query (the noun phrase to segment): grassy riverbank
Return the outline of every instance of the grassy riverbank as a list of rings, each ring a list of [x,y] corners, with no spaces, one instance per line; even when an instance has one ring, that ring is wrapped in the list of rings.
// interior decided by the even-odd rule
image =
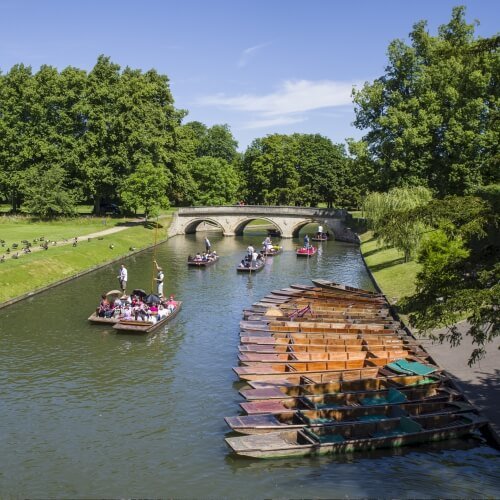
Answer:
[[[370,230],[360,235],[362,241],[361,250],[368,266],[372,272],[377,282],[389,301],[394,302],[399,301],[402,297],[412,295],[415,290],[415,279],[421,265],[414,261],[404,263],[404,258],[403,253],[398,251],[393,248],[384,248],[380,246]]]
[[[41,236],[54,241],[79,237],[78,246],[56,244],[49,246],[48,250],[42,250],[25,255],[20,252],[20,259],[7,258],[0,266],[0,304],[7,301],[98,266],[152,245],[157,241],[165,240],[167,236],[166,232],[171,220],[171,215],[160,217],[158,231],[153,223],[146,226],[142,224],[132,225],[118,232],[88,239],[87,235],[113,228],[120,220],[110,219],[105,226],[100,219],[94,223],[85,219],[75,219],[53,223],[40,223],[20,220],[0,225],[0,238],[9,243],[15,239],[26,239],[30,241]],[[14,228],[9,228],[9,224],[13,224]]]

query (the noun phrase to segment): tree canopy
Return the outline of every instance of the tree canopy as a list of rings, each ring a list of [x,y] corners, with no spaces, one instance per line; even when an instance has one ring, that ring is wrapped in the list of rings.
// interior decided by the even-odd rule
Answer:
[[[485,40],[474,38],[474,26],[465,22],[465,7],[455,7],[450,22],[439,28],[437,36],[429,35],[425,21],[416,22],[410,34],[410,46],[401,40],[394,40],[388,47],[388,65],[383,76],[353,92],[356,117],[355,126],[368,131],[363,139],[367,146],[376,171],[380,177],[382,189],[405,185],[425,185],[443,196],[450,194],[469,194],[479,186],[499,181],[498,138],[500,134],[500,123],[498,119],[498,81],[500,64],[498,48],[500,44],[500,37]]]

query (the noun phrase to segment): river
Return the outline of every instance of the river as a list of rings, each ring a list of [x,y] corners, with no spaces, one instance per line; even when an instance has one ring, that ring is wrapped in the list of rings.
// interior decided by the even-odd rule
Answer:
[[[166,269],[165,293],[172,293],[184,303],[181,313],[165,330],[148,336],[119,335],[107,327],[91,325],[86,321],[103,291],[117,288],[118,265],[108,266],[0,311],[0,493],[2,497],[112,498],[121,497],[244,498],[336,497],[500,497],[499,467],[500,453],[474,438],[424,446],[346,456],[258,461],[231,456],[224,441],[228,430],[222,417],[239,414],[240,386],[231,368],[237,365],[238,327],[243,309],[273,290],[295,282],[310,284],[310,278],[321,277],[359,287],[372,287],[356,246],[335,242],[323,243],[317,257],[298,260],[293,251],[297,241],[283,240],[284,254],[269,259],[264,270],[255,275],[237,274],[234,269],[250,242],[259,245],[264,236],[253,234],[231,238],[210,234],[212,245],[222,257],[218,263],[206,269],[187,268],[186,257],[203,248],[203,234],[174,237],[156,249],[156,259]],[[129,287],[151,289],[153,251],[147,251],[124,260],[129,272]]]

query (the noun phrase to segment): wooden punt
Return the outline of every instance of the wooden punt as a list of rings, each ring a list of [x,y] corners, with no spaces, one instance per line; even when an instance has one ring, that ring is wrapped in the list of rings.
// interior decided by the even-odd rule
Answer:
[[[323,363],[327,366],[328,362],[335,361],[343,361],[354,360],[363,363],[368,356],[368,352],[322,352],[318,353],[300,352],[287,352],[283,353],[242,353],[238,355],[239,362],[244,366],[258,366],[261,364],[280,364],[293,362],[294,366],[299,367],[303,365],[308,365],[316,362]],[[406,351],[398,351],[394,359],[405,357]]]
[[[399,324],[395,322],[389,322],[377,323],[373,322],[361,323],[355,323],[346,321],[324,322],[290,321],[247,321],[240,321],[240,329],[244,331],[256,331],[276,333],[319,333],[338,332],[339,330],[364,331],[382,331],[387,330],[394,334],[395,330],[393,327],[399,327]]]
[[[311,241],[319,241],[317,242],[328,241],[330,239],[327,235],[321,236],[316,235],[312,237],[311,236]]]
[[[117,324],[116,323],[120,320],[117,318],[111,318],[99,317],[95,311],[91,316],[88,317],[88,321],[94,324],[111,325]]]
[[[258,260],[255,266],[245,267],[236,266],[236,271],[242,273],[254,273],[259,271],[263,269],[265,265],[265,263],[262,259],[260,262]]]
[[[160,328],[172,320],[179,312],[182,306],[182,301],[178,301],[175,309],[171,313],[171,314],[163,318],[159,321],[155,323],[148,321],[121,320],[112,327],[119,333],[132,334],[145,334],[150,333]]]
[[[396,376],[351,380],[340,380],[321,383],[311,383],[307,378],[303,378],[302,383],[297,385],[288,385],[284,386],[274,385],[263,387],[247,389],[243,389],[239,391],[240,395],[248,401],[274,399],[284,399],[290,397],[297,397],[305,395],[315,395],[328,393],[347,392],[356,392],[380,390],[392,388],[417,387],[430,384],[438,385],[447,379],[440,375],[420,376],[422,375],[402,376]]]
[[[278,431],[285,431],[307,427],[314,429],[348,423],[354,425],[369,421],[379,421],[399,418],[403,416],[412,417],[464,412],[474,412],[474,407],[463,401],[432,401],[405,403],[398,405],[384,405],[373,407],[355,407],[339,409],[321,410],[299,410],[292,412],[273,413],[225,417],[226,424],[235,432],[242,434],[261,434]]]
[[[393,350],[397,349],[412,352],[412,347],[405,348],[402,340],[398,339],[393,343],[376,343],[364,344],[364,339],[352,339],[356,344],[343,341],[338,341],[338,343],[308,344],[289,343],[283,344],[261,344],[257,343],[249,344],[240,344],[239,349],[240,353],[265,354],[278,354],[298,352],[307,352],[311,353],[315,352],[319,353],[328,352],[338,353],[343,352],[370,351],[376,352],[381,351]]]
[[[214,259],[205,261],[198,261],[191,259],[190,261],[188,258],[187,264],[189,267],[193,267],[202,268],[208,267],[214,264],[219,260],[219,256],[217,255]]]
[[[240,407],[249,415],[263,413],[275,413],[305,409],[313,410],[330,409],[337,409],[348,407],[391,405],[428,400],[446,401],[462,397],[460,393],[449,387],[441,382],[415,387],[390,388],[372,391],[340,392],[321,394],[311,394],[294,397],[287,397],[280,399],[253,400],[239,403]]]
[[[301,247],[296,249],[296,255],[298,256],[307,257],[314,256],[317,252],[317,247],[311,246],[309,248]]]
[[[292,378],[297,381],[302,375],[312,377],[316,377],[334,372],[377,367],[385,369],[385,365],[374,362],[370,359],[345,359],[343,360],[321,361],[313,361],[302,363],[297,363],[292,361],[279,363],[261,363],[251,366],[243,366],[233,367],[233,370],[241,380],[280,380]],[[429,370],[438,371],[437,367],[424,363]],[[367,375],[359,378],[369,378],[371,375]]]
[[[313,289],[317,290],[317,287],[327,289],[325,290],[331,291],[329,290],[344,292],[348,292],[352,294],[359,294],[372,296],[377,297],[383,297],[383,294],[377,292],[341,284],[335,282],[322,279],[314,279],[311,280],[316,287]],[[299,289],[306,289],[306,285],[292,285],[292,287],[296,287]]]
[[[263,252],[263,256],[264,255],[267,257],[273,257],[278,255],[282,253],[283,252],[283,248],[280,246],[273,246],[273,248],[271,251],[267,251]]]
[[[235,454],[256,458],[274,458],[292,456],[314,456],[335,453],[348,453],[358,451],[366,451],[382,448],[394,448],[412,444],[418,444],[455,438],[466,435],[486,425],[487,420],[473,413],[453,413],[448,414],[413,417],[367,422],[354,425],[349,423],[315,429],[306,428],[283,432],[273,432],[260,435],[248,435],[226,438],[226,442]]]

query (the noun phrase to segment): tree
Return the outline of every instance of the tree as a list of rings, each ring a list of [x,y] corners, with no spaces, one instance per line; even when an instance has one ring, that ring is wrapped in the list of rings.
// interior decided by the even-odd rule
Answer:
[[[499,182],[498,137],[500,133],[500,123],[498,119],[498,77],[500,66],[497,37],[489,43],[474,39],[474,27],[465,22],[465,7],[455,7],[449,23],[439,28],[438,36],[433,37],[426,30],[426,23],[422,21],[413,26],[410,47],[400,40],[393,41],[388,48],[389,61],[384,75],[371,83],[366,83],[362,89],[353,91],[356,115],[355,124],[358,128],[367,130],[365,137],[374,166],[381,178],[383,189],[405,185],[424,185],[434,189],[439,195],[471,193],[478,185]]]
[[[55,165],[48,169],[41,169],[34,167],[25,181],[23,190],[24,196],[24,201],[23,208],[25,212],[45,218],[50,217],[59,216],[76,215],[75,202],[75,196],[73,192],[65,186],[66,174],[62,167]]]
[[[410,313],[410,323],[423,333],[431,334],[432,329],[446,327],[446,332],[439,340],[448,342],[452,345],[459,345],[464,335],[469,336],[476,345],[469,359],[469,365],[483,358],[488,344],[500,334],[499,308],[500,304],[500,264],[497,259],[500,252],[500,243],[498,234],[500,197],[500,186],[488,190],[483,199],[478,197],[448,197],[443,200],[435,200],[412,211],[408,216],[421,221],[434,229],[422,244],[418,258],[423,270],[417,275],[416,293],[401,303],[403,310]],[[457,322],[467,318],[467,329],[463,335],[457,327]]]
[[[207,129],[205,136],[201,137],[199,147],[197,153],[198,157],[208,156],[222,159],[229,163],[233,163],[238,155],[237,149],[238,143],[234,138],[227,123],[222,125],[215,125]]]
[[[135,212],[143,206],[146,220],[151,215],[157,215],[160,209],[169,207],[169,201],[166,195],[170,180],[164,168],[156,167],[151,163],[144,163],[139,165],[134,173],[132,174],[123,182],[120,194],[123,203],[126,208]]]
[[[414,209],[429,202],[431,198],[431,193],[428,189],[421,187],[413,188],[393,188],[387,193],[373,193],[367,196],[363,205],[363,210],[376,236],[381,242],[394,247],[404,253],[404,261],[408,262],[418,248],[425,227],[421,220],[407,216]]]
[[[300,175],[298,169],[297,141],[290,136],[276,134],[254,140],[245,153],[243,161],[243,170],[248,191],[249,201],[258,204],[272,204],[291,205],[301,202],[297,192],[300,186]]]
[[[23,183],[27,171],[33,164],[33,145],[36,141],[32,138],[32,107],[36,99],[35,83],[33,77],[31,67],[21,64],[13,66],[10,71],[0,79],[0,188],[5,196],[10,202],[14,213],[22,203],[22,193],[20,187]]]
[[[326,202],[328,207],[341,206],[345,196],[345,180],[347,159],[343,145],[334,145],[331,140],[318,134],[295,134],[291,137],[297,142],[297,167],[300,177],[300,185],[304,191],[304,202],[312,206],[316,206],[321,202]]]
[[[197,159],[192,163],[191,173],[193,178],[197,185],[195,204],[200,205],[224,205],[233,204],[236,200],[238,192],[239,182],[238,176],[232,165],[223,159],[206,156]]]

